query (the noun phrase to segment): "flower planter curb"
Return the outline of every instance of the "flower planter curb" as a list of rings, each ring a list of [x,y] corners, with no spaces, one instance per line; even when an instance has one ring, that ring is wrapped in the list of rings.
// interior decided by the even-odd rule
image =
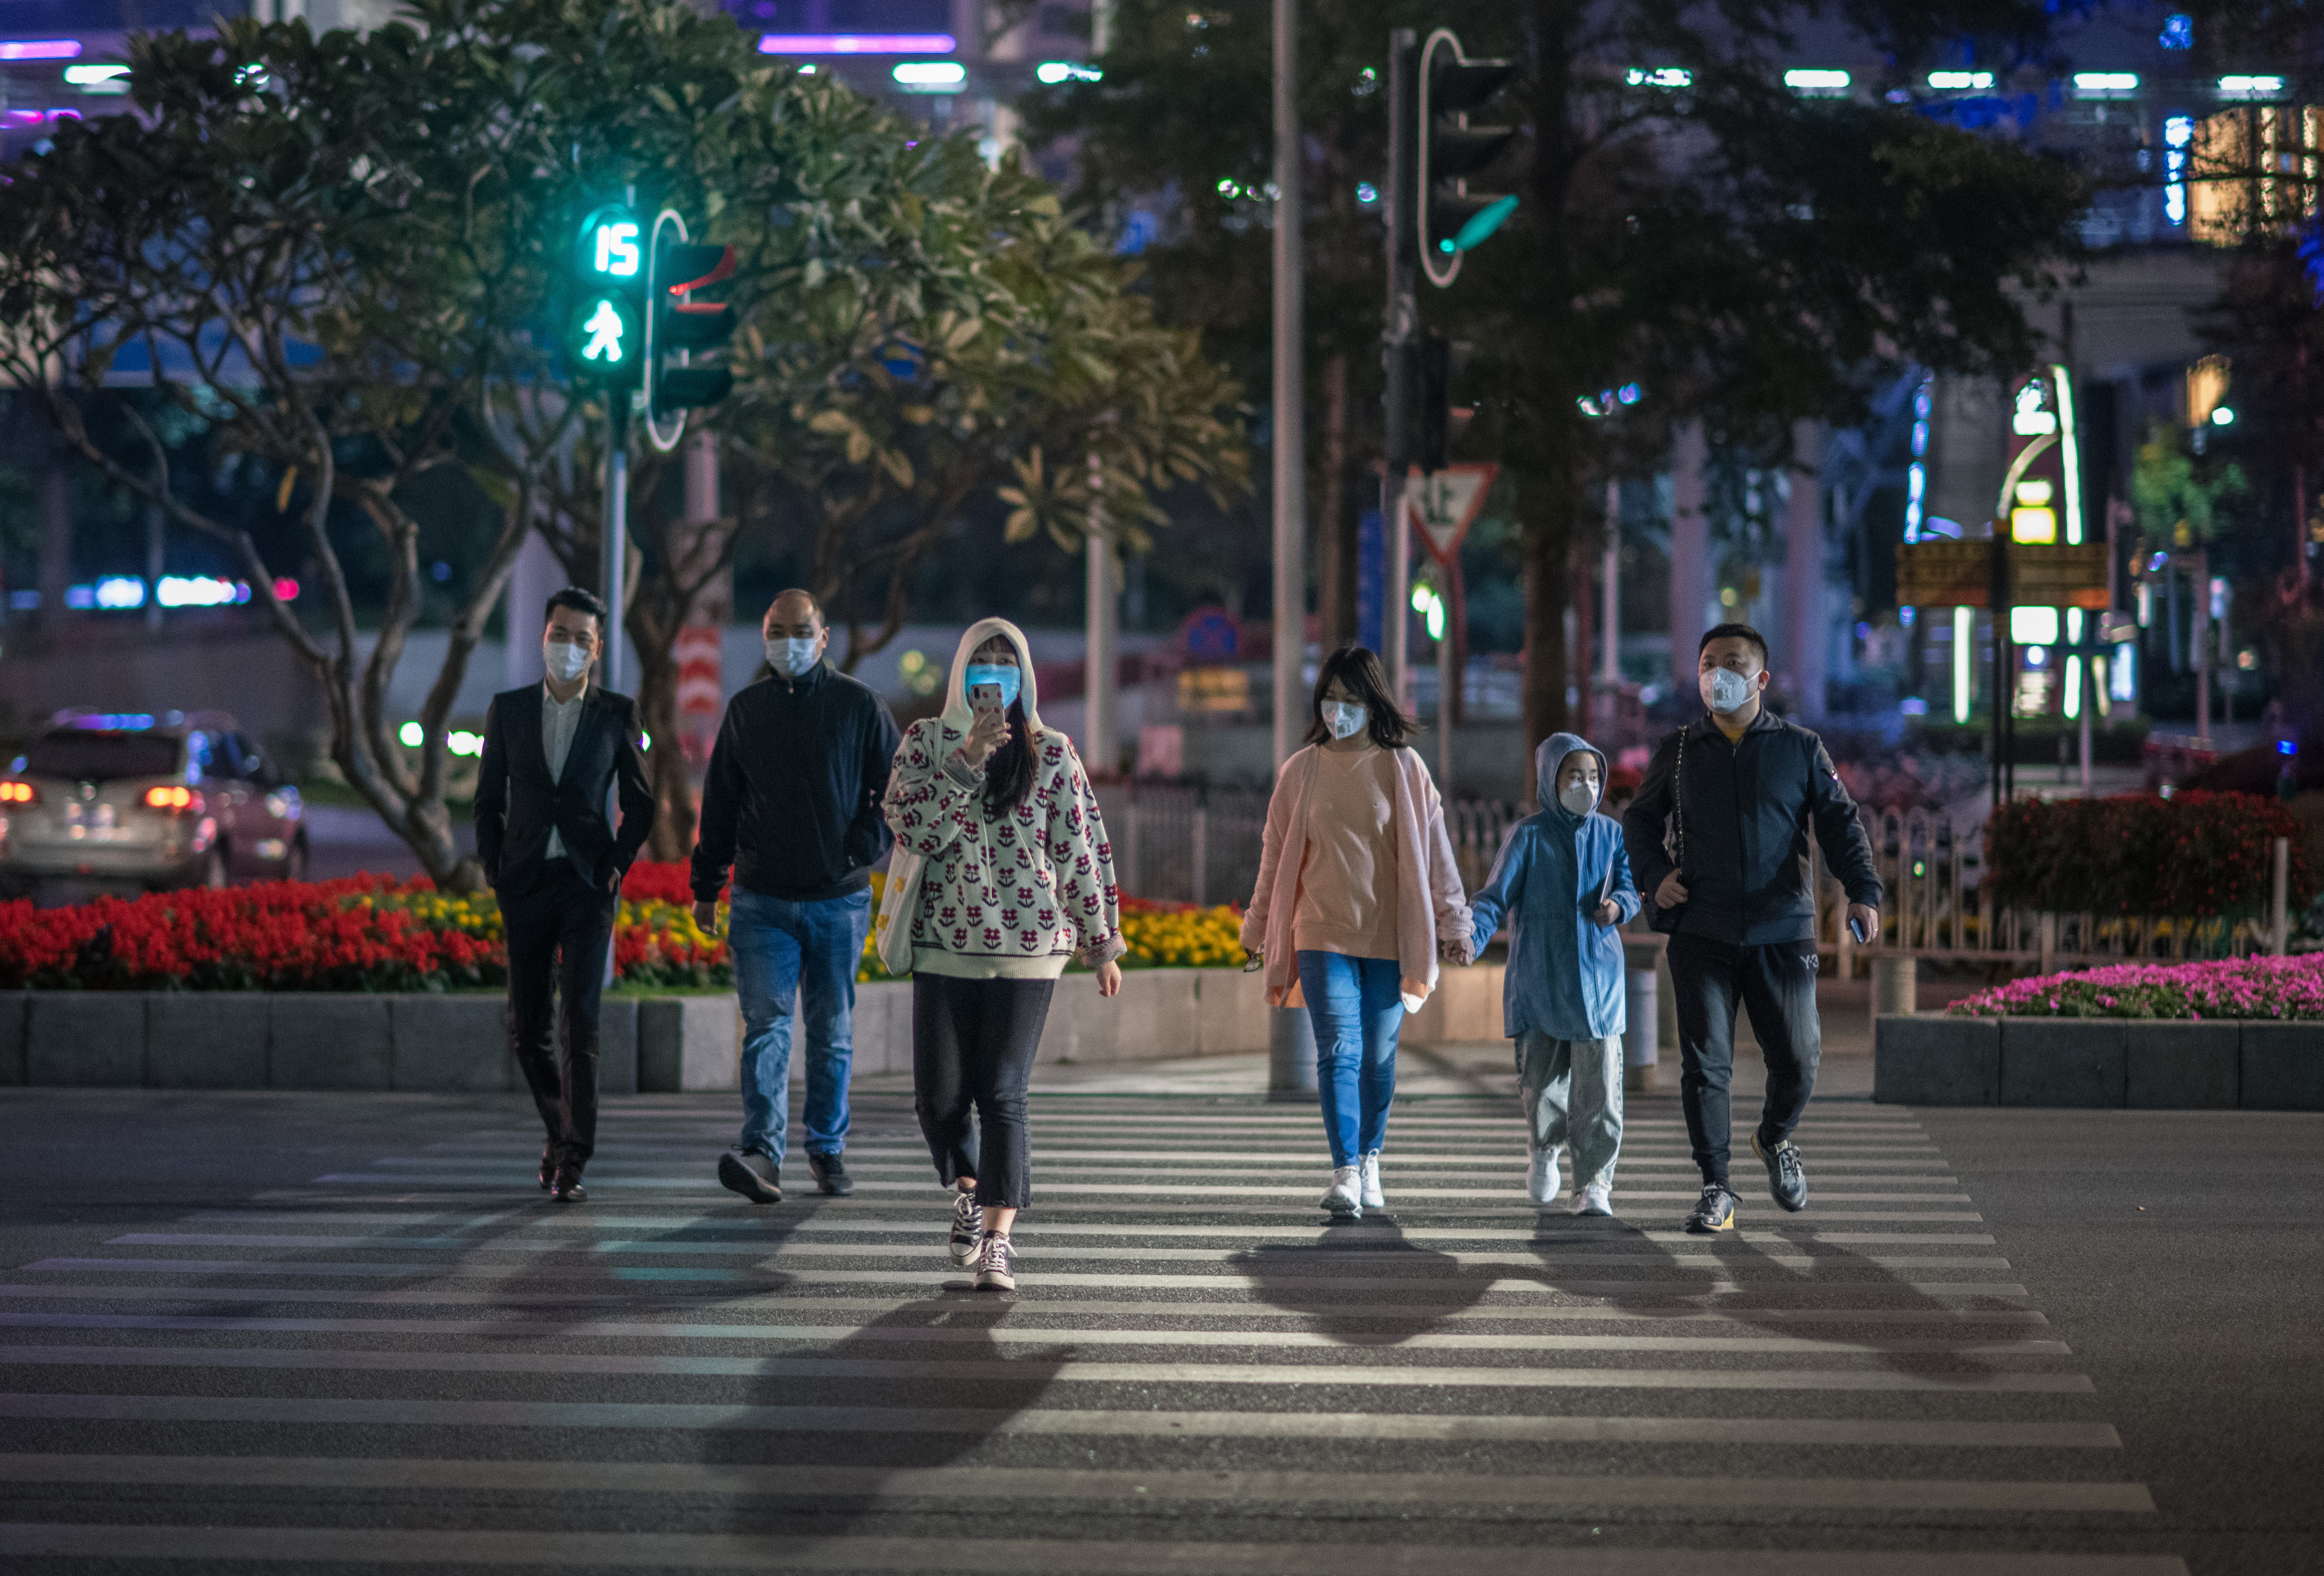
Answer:
[[[1874,1098],[1877,1102],[1941,1106],[2028,1106],[2108,1109],[2324,1111],[2324,1021],[2120,1019],[2027,1017],[1987,1018],[1928,1014],[1882,1016],[1876,1020]]]
[[[61,991],[0,992],[0,1084],[516,1093],[525,1087],[507,1045],[505,999],[497,993],[420,994]],[[1040,1054],[1043,1064],[1112,1064],[1268,1051],[1274,1013],[1266,1006],[1262,976],[1229,967],[1131,970],[1116,1000],[1101,1000],[1093,974],[1072,973],[1058,982]],[[602,1007],[598,1087],[606,1094],[736,1090],[742,1025],[733,995],[609,998]],[[1403,1030],[1407,1044],[1500,1038],[1501,966],[1483,964],[1446,973],[1440,990]],[[859,984],[853,1018],[854,1074],[860,1077],[910,1074],[912,987],[908,981]]]

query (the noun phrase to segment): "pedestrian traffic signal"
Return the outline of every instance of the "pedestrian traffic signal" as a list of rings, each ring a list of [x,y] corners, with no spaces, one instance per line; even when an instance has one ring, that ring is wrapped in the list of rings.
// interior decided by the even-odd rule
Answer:
[[[579,228],[574,244],[566,339],[567,360],[574,376],[609,388],[635,388],[643,377],[645,359],[645,334],[637,301],[644,288],[644,253],[640,224],[634,212],[622,204],[607,204],[591,212]]]
[[[1466,343],[1452,341],[1434,330],[1425,330],[1420,348],[1420,428],[1418,469],[1424,476],[1445,470],[1450,464],[1450,451],[1473,415],[1472,408],[1453,406],[1453,390],[1471,350]]]
[[[737,325],[736,310],[727,302],[707,300],[706,292],[734,275],[738,260],[733,245],[695,244],[684,239],[685,229],[670,215],[657,224],[649,283],[650,300],[648,399],[650,414],[659,416],[711,405],[728,397],[735,379],[728,368],[692,365],[695,355],[714,353],[726,345]]]
[[[1469,125],[1468,113],[1493,97],[1517,71],[1513,61],[1469,60],[1462,54],[1458,39],[1448,30],[1438,29],[1424,45],[1417,77],[1417,229],[1422,271],[1434,284],[1446,287],[1457,277],[1462,254],[1493,234],[1518,205],[1514,196],[1470,192],[1466,178],[1488,167],[1517,135],[1512,127]]]
[[[621,295],[608,291],[586,291],[576,297],[569,314],[567,344],[567,359],[575,377],[610,388],[635,388],[643,372],[643,334],[636,307]]]

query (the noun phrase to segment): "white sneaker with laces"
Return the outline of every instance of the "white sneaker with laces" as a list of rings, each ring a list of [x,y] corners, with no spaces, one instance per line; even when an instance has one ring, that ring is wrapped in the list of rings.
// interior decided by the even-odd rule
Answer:
[[[965,1267],[975,1260],[982,1232],[983,1212],[972,1190],[957,1190],[950,1232],[948,1247],[951,1259],[955,1266]]]
[[[1013,1249],[1009,1236],[989,1230],[982,1237],[975,1256],[974,1289],[1013,1291],[1017,1284],[1013,1272]]]
[[[1611,1210],[1609,1187],[1600,1184],[1591,1184],[1582,1189],[1573,1202],[1572,1212],[1575,1216],[1609,1217],[1615,1212]]]
[[[1347,1166],[1334,1168],[1330,1185],[1321,1202],[1321,1207],[1337,1218],[1360,1219],[1362,1211],[1362,1168],[1359,1166]]]
[[[1547,1205],[1555,1200],[1563,1185],[1559,1170],[1561,1146],[1533,1149],[1528,1179],[1528,1194],[1531,1201],[1539,1205]]]
[[[1360,1201],[1364,1209],[1385,1210],[1385,1201],[1380,1180],[1380,1153],[1376,1150],[1363,1156],[1360,1167]]]

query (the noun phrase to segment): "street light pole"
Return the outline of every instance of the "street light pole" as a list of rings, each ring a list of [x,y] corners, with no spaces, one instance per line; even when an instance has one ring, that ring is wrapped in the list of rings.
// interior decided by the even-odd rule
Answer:
[[[604,687],[618,693],[623,682],[625,641],[623,623],[628,469],[626,445],[630,396],[625,389],[608,390],[608,441],[603,511],[601,585],[606,605],[600,675]]]
[[[1275,0],[1273,124],[1275,142],[1273,396],[1274,587],[1273,756],[1278,768],[1298,746],[1305,717],[1301,696],[1305,644],[1305,490],[1302,304],[1301,170],[1303,151],[1296,97],[1296,0]]]

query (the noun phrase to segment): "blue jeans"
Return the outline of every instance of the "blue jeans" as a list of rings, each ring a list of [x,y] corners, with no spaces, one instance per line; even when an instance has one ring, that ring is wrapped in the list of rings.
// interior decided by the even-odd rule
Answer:
[[[730,948],[745,1030],[740,1073],[745,1118],[737,1148],[767,1156],[779,1167],[785,1156],[795,997],[806,1035],[806,1145],[811,1156],[842,1152],[849,1125],[848,1087],[852,1063],[852,1014],[856,974],[872,917],[872,894],[868,889],[841,898],[798,903],[736,888],[730,913]]]
[[[1335,1167],[1358,1165],[1362,1157],[1381,1148],[1395,1084],[1396,1054],[1405,1012],[1401,999],[1399,965],[1397,960],[1358,958],[1326,952],[1302,950],[1297,954],[1299,976],[1315,1037],[1321,1111]]]

